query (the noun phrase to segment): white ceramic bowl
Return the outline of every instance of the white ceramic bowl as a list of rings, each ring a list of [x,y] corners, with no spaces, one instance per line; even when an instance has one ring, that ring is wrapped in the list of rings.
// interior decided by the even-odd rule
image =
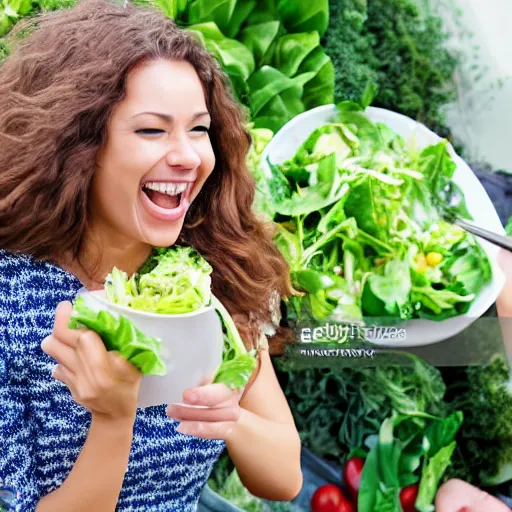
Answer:
[[[492,281],[481,290],[466,314],[440,321],[421,319],[415,319],[401,323],[399,327],[406,330],[394,339],[367,339],[373,343],[389,347],[408,347],[432,344],[454,336],[470,326],[472,322],[484,314],[497,298],[505,282],[504,275],[497,263],[498,247],[479,238],[478,241],[488,256],[492,266]],[[267,158],[273,163],[279,164],[293,157],[299,147],[313,130],[333,120],[337,110],[334,105],[325,105],[305,112],[295,117],[279,130],[266,148],[262,156],[262,164],[264,172],[269,173]],[[452,146],[448,144],[449,152],[457,166],[453,180],[463,191],[468,209],[473,217],[475,224],[501,234],[505,233],[497,213],[487,193],[471,169],[455,152]],[[408,117],[385,109],[369,107],[365,110],[365,115],[374,122],[384,123],[406,140],[413,139],[419,149],[441,142],[441,138],[423,125]]]
[[[182,402],[182,395],[186,388],[198,386],[203,379],[214,376],[222,361],[223,337],[221,321],[213,307],[208,307],[194,312],[176,315],[149,313],[113,304],[106,300],[104,290],[90,292],[83,289],[79,291],[78,296],[87,295],[87,305],[97,311],[106,310],[115,316],[121,315],[127,317],[144,334],[159,338],[162,342],[161,355],[167,366],[167,376],[144,375],[141,382],[137,407],[143,407]]]

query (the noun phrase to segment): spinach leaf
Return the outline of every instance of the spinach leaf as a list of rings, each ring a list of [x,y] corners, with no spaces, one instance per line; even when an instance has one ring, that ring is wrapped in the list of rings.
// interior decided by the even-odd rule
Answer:
[[[363,311],[368,315],[377,317],[391,315],[400,318],[405,318],[409,317],[411,313],[407,307],[411,290],[411,281],[409,268],[409,264],[405,261],[401,261],[396,258],[386,263],[383,275],[375,274],[370,275],[365,284],[362,297]]]

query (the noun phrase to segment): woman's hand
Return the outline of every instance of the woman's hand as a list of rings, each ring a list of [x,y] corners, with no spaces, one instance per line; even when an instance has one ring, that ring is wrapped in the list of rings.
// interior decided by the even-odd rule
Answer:
[[[167,409],[167,415],[181,423],[177,429],[181,433],[209,439],[227,439],[240,417],[241,411],[239,404],[243,391],[232,390],[222,383],[214,383],[188,389],[183,393],[183,404],[178,403],[170,404]],[[191,406],[203,406],[201,407],[189,407]]]
[[[68,327],[72,311],[71,302],[60,302],[56,310],[53,333],[41,342],[41,349],[58,362],[52,373],[54,378],[64,383],[70,390],[75,401],[90,410],[94,417],[111,420],[131,420],[135,419],[137,399],[142,375],[138,369],[115,352],[107,351],[101,339],[95,332],[85,329],[69,329]]]
[[[511,509],[505,504],[493,496],[459,479],[451,479],[441,486],[437,493],[435,501],[435,508],[436,512],[511,512]]]

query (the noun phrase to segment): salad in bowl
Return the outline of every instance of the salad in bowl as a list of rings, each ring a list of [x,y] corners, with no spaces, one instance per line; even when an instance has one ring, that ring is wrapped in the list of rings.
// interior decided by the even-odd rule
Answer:
[[[96,291],[80,290],[74,302],[69,328],[89,328],[100,336],[108,350],[114,350],[137,367],[143,374],[139,396],[138,406],[143,407],[181,401],[184,389],[199,385],[204,379],[213,378],[213,382],[222,382],[232,389],[244,389],[257,364],[256,349],[247,350],[232,318],[227,310],[211,291],[211,266],[193,247],[173,247],[167,248],[154,248],[149,258],[137,272],[131,276],[115,267],[106,279],[104,289]]]
[[[482,227],[502,233],[503,229],[492,203],[473,172],[455,152],[449,143],[412,119],[388,110],[370,107],[364,109],[346,101],[339,105],[326,105],[303,113],[285,125],[273,138],[262,153],[260,170],[256,174],[261,211],[272,219],[277,228],[276,242],[289,264],[293,284],[302,294],[291,298],[286,304],[286,321],[293,327],[323,325],[327,322],[386,327],[381,333],[397,333],[397,326],[403,334],[368,340],[382,345],[407,347],[437,342],[459,333],[485,312],[495,301],[504,283],[503,275],[496,262],[497,248],[445,220],[443,209],[474,221]]]

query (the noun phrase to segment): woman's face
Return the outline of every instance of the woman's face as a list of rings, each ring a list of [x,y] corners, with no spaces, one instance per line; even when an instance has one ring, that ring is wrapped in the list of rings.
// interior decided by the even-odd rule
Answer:
[[[202,85],[192,65],[184,61],[157,60],[149,62],[134,70],[127,78],[125,98],[115,109],[108,125],[106,142],[98,153],[96,174],[93,179],[91,196],[93,233],[99,233],[105,242],[120,249],[147,245],[161,247],[172,245],[180,233],[188,206],[198,194],[214,167],[215,159],[209,136],[210,117],[207,111]]]

